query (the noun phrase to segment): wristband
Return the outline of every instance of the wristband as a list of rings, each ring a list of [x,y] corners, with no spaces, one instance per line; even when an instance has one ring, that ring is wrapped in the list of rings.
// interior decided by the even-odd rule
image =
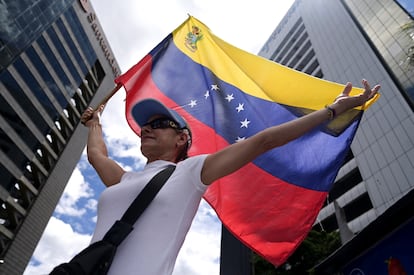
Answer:
[[[327,105],[325,107],[328,112],[329,120],[333,120],[336,116],[336,112],[335,109]]]

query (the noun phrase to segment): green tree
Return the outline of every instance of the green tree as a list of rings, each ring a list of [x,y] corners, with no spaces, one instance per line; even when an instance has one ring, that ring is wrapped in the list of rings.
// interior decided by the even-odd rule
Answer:
[[[341,246],[340,236],[338,232],[322,232],[315,230],[309,232],[307,237],[300,245],[294,253],[290,256],[285,264],[277,268],[256,254],[253,255],[254,275],[284,275],[313,274],[312,268],[319,263],[334,251]]]

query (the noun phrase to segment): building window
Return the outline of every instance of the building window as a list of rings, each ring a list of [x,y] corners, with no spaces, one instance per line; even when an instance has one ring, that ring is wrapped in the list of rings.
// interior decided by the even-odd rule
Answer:
[[[367,0],[341,0],[345,5],[353,17],[355,22],[359,27],[368,40],[383,62],[384,67],[387,68],[409,105],[414,109],[414,38],[413,1],[403,0],[396,1],[392,0],[371,1]]]

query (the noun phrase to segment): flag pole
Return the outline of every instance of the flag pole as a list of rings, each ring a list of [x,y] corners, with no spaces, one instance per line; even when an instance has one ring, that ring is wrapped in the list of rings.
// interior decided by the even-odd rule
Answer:
[[[121,83],[117,83],[117,85],[108,93],[94,109],[94,111],[98,110],[102,105],[106,105],[106,104],[110,99],[122,86],[122,84]],[[82,118],[81,119],[81,123],[84,124],[89,120],[92,116],[86,119]]]

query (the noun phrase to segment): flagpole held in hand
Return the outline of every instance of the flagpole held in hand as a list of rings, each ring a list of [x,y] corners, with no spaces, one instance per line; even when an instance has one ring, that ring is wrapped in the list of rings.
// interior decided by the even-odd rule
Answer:
[[[104,97],[94,110],[95,111],[99,109],[102,106],[106,105],[106,104],[109,100],[122,86],[122,84],[118,83],[110,92],[109,94]],[[90,119],[91,119],[92,116],[87,117],[83,116],[81,118],[81,123],[84,124]]]

